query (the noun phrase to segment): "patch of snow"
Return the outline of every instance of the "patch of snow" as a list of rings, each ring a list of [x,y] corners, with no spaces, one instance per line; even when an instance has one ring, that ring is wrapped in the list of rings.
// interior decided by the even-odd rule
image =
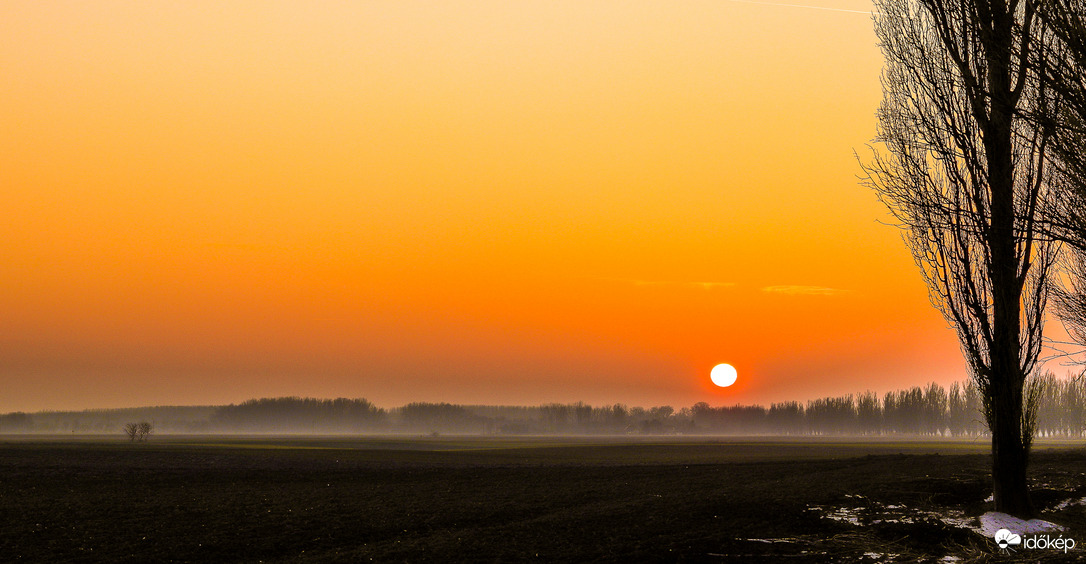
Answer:
[[[857,526],[861,525],[857,511],[859,508],[855,509],[843,508],[836,508],[838,509],[826,513],[823,517],[838,521],[847,522]]]
[[[774,538],[766,539],[752,538],[746,539],[749,542],[754,542],[770,544],[783,543],[793,543],[798,541],[798,539],[790,538]]]
[[[1047,482],[1036,482],[1031,485],[1032,488],[1045,488],[1057,490],[1068,491],[1073,491],[1064,485]]]
[[[1086,497],[1079,499],[1068,499],[1061,502],[1055,506],[1049,509],[1043,510],[1046,512],[1062,511],[1071,507],[1082,505],[1086,505]]]
[[[961,558],[956,556],[950,555],[946,555],[939,560],[939,562],[953,563],[954,562],[960,562]]]
[[[828,508],[821,506],[808,506],[807,510],[820,512],[822,518],[842,522],[846,522],[858,527],[865,524],[874,525],[882,523],[899,524],[911,524],[930,519],[938,520],[951,527],[962,528],[979,531],[974,518],[965,516],[963,511],[955,509],[948,509],[942,512],[912,509],[900,504],[890,505],[883,505],[877,502],[870,502],[870,506]]]
[[[1001,512],[988,512],[980,516],[980,533],[991,539],[999,529],[1006,529],[1019,535],[1062,531],[1066,528],[1050,522],[1036,519],[1026,521]]]

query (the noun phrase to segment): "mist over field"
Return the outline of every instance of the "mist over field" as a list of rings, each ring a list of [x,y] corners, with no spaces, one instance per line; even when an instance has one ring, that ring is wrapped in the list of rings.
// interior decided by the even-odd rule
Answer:
[[[581,435],[811,435],[976,437],[988,434],[981,412],[981,398],[973,384],[953,384],[948,390],[935,383],[880,395],[871,392],[799,402],[715,407],[703,402],[677,409],[671,406],[632,407],[621,404],[598,406],[581,403],[528,406],[472,405],[416,402],[393,408],[381,408],[364,399],[265,398],[222,406],[176,406],[27,413],[17,412],[0,415],[0,433],[118,433],[128,422],[152,422],[155,433],[198,434],[364,434]],[[1076,438],[1086,436],[1086,381],[1079,379],[1059,379],[1049,374],[1044,380],[1037,425],[1038,436]]]

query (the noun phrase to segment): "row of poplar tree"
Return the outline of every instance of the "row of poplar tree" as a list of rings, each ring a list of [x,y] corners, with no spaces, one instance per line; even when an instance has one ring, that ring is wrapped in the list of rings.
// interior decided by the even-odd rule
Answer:
[[[988,431],[982,412],[982,396],[973,382],[962,384],[956,382],[948,389],[936,384],[885,393],[881,396],[872,392],[811,400],[803,404],[796,402],[775,403],[768,408],[757,406],[744,406],[713,408],[701,403],[693,407],[694,428],[726,432],[782,434],[793,435],[810,434],[885,435],[904,434],[958,437],[986,435]],[[1083,437],[1086,433],[1086,379],[1060,379],[1049,373],[1037,379],[1041,389],[1036,427],[1037,436],[1046,437]]]

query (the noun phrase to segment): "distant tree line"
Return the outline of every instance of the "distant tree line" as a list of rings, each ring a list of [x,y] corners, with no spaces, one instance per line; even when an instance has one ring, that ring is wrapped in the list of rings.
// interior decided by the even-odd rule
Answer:
[[[210,428],[219,431],[244,432],[329,433],[347,433],[371,431],[381,429],[385,420],[385,411],[375,406],[367,400],[339,398],[333,400],[291,397],[257,399],[221,407],[211,415]]]
[[[26,432],[32,430],[33,426],[33,416],[24,412],[13,412],[0,415],[0,433]]]
[[[982,397],[975,384],[970,381],[964,384],[954,382],[948,390],[935,383],[887,393],[881,396],[871,392],[810,400],[805,405],[798,402],[773,403],[769,408],[758,406],[711,407],[703,402],[692,406],[693,426],[697,431],[746,434],[800,435],[906,435],[964,437],[986,435],[988,431],[983,415]],[[1079,438],[1086,436],[1086,379],[1059,379],[1050,373],[1038,378],[1036,383],[1042,392],[1038,409],[1037,436]]]
[[[871,392],[815,399],[802,403],[796,401],[759,405],[712,406],[704,402],[677,410],[667,405],[648,408],[616,404],[596,407],[585,403],[553,403],[536,406],[497,406],[415,402],[393,409],[380,409],[366,399],[263,398],[219,407],[171,407],[71,412],[14,413],[0,414],[0,433],[114,432],[137,417],[156,421],[155,433],[286,433],[327,434],[400,433],[423,434],[646,434],[815,435],[974,437],[988,434],[982,411],[981,394],[972,382],[952,384],[948,389],[936,384],[878,394]],[[1040,394],[1037,423],[1037,436],[1079,438],[1086,436],[1086,378],[1060,378],[1047,374],[1037,379]]]
[[[0,414],[0,433],[101,434],[115,434],[128,423],[134,421],[154,421],[155,433],[205,433],[212,432],[209,426],[209,419],[219,406],[152,406],[148,407],[112,409],[93,409],[78,411],[44,411],[32,413],[17,412]]]
[[[738,406],[731,408],[711,408],[703,403],[694,406],[696,427],[719,430],[742,428],[751,434],[803,435],[918,435],[951,437],[978,436],[987,431],[981,412],[981,399],[978,391],[972,383],[963,384],[955,383],[948,390],[932,382],[924,388],[918,387],[886,393],[881,397],[873,392],[815,399],[802,404],[798,402],[774,403],[767,409],[760,406]]]

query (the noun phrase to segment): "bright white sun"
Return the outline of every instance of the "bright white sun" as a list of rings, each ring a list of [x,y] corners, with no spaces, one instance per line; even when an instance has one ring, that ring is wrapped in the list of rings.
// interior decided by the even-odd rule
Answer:
[[[733,385],[737,379],[737,372],[735,368],[729,364],[719,364],[712,369],[710,376],[712,381],[716,386],[723,387],[727,387]]]

